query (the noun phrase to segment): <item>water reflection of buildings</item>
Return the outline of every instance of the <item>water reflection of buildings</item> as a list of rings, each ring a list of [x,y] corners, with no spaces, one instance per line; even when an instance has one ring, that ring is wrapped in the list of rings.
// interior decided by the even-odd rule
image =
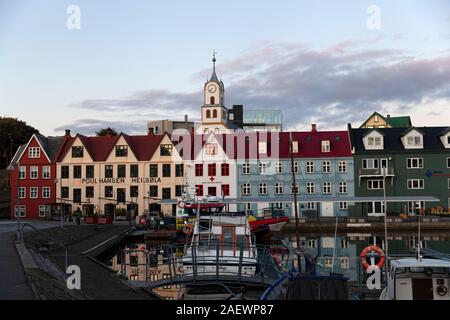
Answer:
[[[131,281],[155,281],[171,277],[170,276],[169,265],[168,261],[170,253],[166,250],[156,249],[146,245],[145,243],[133,243],[127,245],[124,249],[124,251],[119,251],[112,259],[112,269],[126,276]],[[183,296],[184,290],[183,286],[177,285],[170,285],[155,289],[152,291],[165,299],[170,300],[178,300]],[[182,273],[182,268],[176,268],[175,273]],[[175,259],[175,254],[171,257]]]

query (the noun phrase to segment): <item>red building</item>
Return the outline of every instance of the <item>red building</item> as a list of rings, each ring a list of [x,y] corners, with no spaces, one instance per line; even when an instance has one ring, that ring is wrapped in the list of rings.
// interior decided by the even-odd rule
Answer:
[[[20,213],[22,218],[29,219],[41,219],[50,214],[51,206],[56,204],[56,165],[55,161],[63,145],[70,133],[67,132],[65,137],[46,137],[39,134],[34,134],[30,139],[27,144],[21,145],[16,152],[8,168],[10,171],[11,201],[10,210],[10,216],[13,220]]]

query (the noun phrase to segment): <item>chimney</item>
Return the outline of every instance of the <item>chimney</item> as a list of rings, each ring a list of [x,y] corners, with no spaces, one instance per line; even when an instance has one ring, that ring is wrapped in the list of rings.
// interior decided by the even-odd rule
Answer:
[[[71,133],[70,129],[66,129],[65,132],[65,136],[70,137],[70,133]]]
[[[153,127],[149,127],[148,130],[148,135],[154,135],[154,128]]]
[[[316,131],[317,133],[317,125],[316,124],[312,124],[312,127],[311,132],[315,133]]]
[[[391,119],[389,118],[391,117],[389,113],[387,116],[387,119]]]
[[[184,115],[185,129],[188,130],[188,115],[186,114]]]

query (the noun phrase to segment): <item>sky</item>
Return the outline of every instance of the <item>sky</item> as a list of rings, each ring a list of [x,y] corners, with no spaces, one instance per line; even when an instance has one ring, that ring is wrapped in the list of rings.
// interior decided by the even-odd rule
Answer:
[[[11,116],[25,121],[47,135],[59,135],[69,128],[75,133],[94,134],[95,130],[108,126],[127,133],[145,133],[147,121],[161,119],[182,119],[185,113],[193,120],[199,120],[203,86],[212,68],[211,59],[212,51],[217,50],[217,72],[225,84],[225,105],[242,104],[249,109],[282,109],[285,129],[304,130],[316,122],[319,129],[345,129],[348,122],[357,127],[374,111],[392,115],[410,115],[415,126],[450,126],[450,2],[445,0],[335,1],[271,1],[237,0],[219,1],[173,1],[29,0],[0,0],[0,116]],[[72,28],[74,21],[73,6],[79,9],[79,28]]]

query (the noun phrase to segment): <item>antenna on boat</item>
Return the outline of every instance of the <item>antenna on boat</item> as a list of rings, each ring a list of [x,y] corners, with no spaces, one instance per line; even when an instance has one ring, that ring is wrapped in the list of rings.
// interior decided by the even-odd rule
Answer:
[[[294,199],[295,225],[296,223],[296,241],[297,249],[300,250],[299,224],[298,209],[297,198],[297,194],[298,190],[295,177],[294,165],[293,146],[293,141],[292,132],[290,132],[289,139],[290,147],[291,169],[292,180],[292,184],[294,191],[293,195]],[[301,259],[300,255],[297,255],[298,271],[298,273],[301,273]]]

